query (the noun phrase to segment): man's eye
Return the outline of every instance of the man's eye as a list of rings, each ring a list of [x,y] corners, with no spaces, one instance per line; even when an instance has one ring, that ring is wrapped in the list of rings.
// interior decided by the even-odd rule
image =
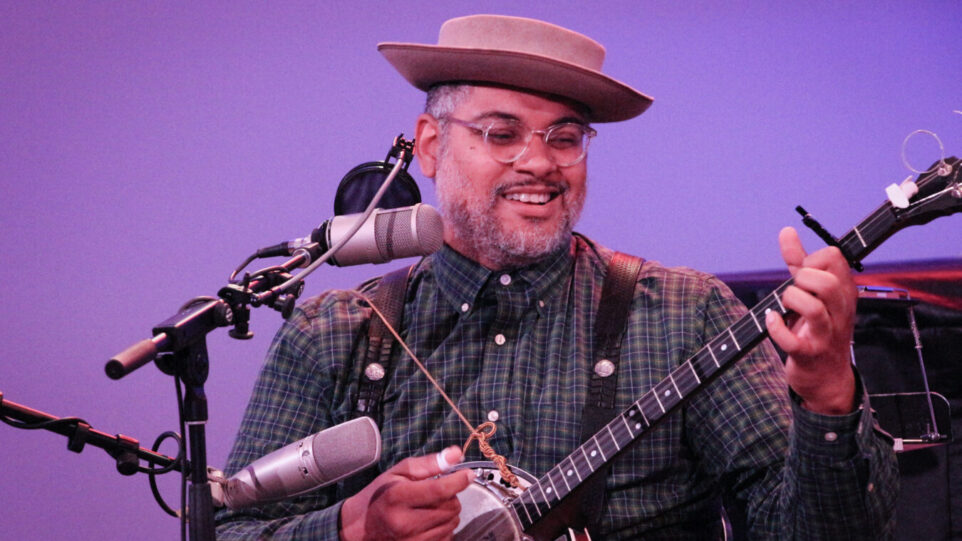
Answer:
[[[573,128],[569,129],[561,129],[553,131],[550,136],[548,141],[552,146],[561,147],[570,147],[580,144],[582,137],[582,133],[576,129]]]
[[[508,145],[513,144],[521,140],[520,132],[517,129],[509,127],[493,127],[488,129],[487,136],[490,143],[501,145]]]

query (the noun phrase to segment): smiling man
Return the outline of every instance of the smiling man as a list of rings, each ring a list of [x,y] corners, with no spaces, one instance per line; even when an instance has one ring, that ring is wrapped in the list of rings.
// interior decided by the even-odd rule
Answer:
[[[628,434],[658,411],[631,405],[652,388],[660,391],[648,405],[666,411],[663,421],[609,461],[600,443],[583,454],[602,482],[584,487],[579,500],[535,524],[575,524],[582,511],[595,537],[609,539],[718,539],[725,535],[725,509],[738,518],[739,531],[755,539],[880,539],[891,535],[897,475],[890,441],[874,426],[867,398],[847,355],[854,321],[855,288],[843,257],[833,248],[806,255],[793,229],[778,235],[782,254],[795,280],[778,301],[796,315],[786,323],[775,309],[757,321],[789,356],[784,365],[766,341],[714,380],[690,358],[719,334],[723,348],[741,346],[721,334],[746,311],[723,284],[705,273],[630,260],[572,231],[585,201],[589,144],[597,123],[627,120],[644,112],[652,99],[601,72],[604,48],[585,36],[537,20],[483,15],[452,19],[442,27],[438,45],[384,43],[378,48],[406,79],[428,93],[426,110],[416,120],[416,155],[424,175],[434,178],[445,227],[443,249],[416,264],[400,289],[403,339],[474,427],[489,421],[497,429],[488,443],[510,463],[539,477],[569,459],[541,496],[578,486],[568,454],[608,436],[591,437],[599,410],[610,418],[624,410]],[[407,355],[398,347],[379,361],[389,368],[383,398],[371,412],[379,422],[383,442],[379,473],[363,486],[339,485],[250,510],[223,512],[219,517],[218,539],[450,539],[456,527],[478,516],[468,487],[491,479],[493,468],[477,481],[474,469],[449,470],[458,460],[483,460],[475,445],[464,458],[459,447],[469,434],[459,418]],[[360,387],[384,374],[365,370],[371,309],[354,295],[334,290],[303,303],[278,333],[254,391],[228,464],[228,474],[277,448],[357,415]],[[388,289],[388,280],[373,280],[360,288],[369,297]],[[686,365],[691,373],[686,383],[668,375]],[[677,410],[668,409],[673,392],[686,398]],[[543,508],[522,507],[515,516],[539,514]],[[511,539],[512,525],[491,533]],[[619,313],[624,325],[606,328]],[[482,535],[461,533],[462,540]]]
[[[518,267],[533,263],[570,242],[572,229],[579,216],[585,199],[587,145],[595,131],[589,127],[586,115],[576,113],[572,106],[549,96],[524,93],[504,88],[456,85],[436,91],[461,104],[455,113],[442,112],[429,105],[429,112],[420,116],[417,122],[418,157],[424,174],[436,180],[437,193],[445,223],[445,242],[454,249],[490,269]],[[549,127],[533,133],[531,126]]]

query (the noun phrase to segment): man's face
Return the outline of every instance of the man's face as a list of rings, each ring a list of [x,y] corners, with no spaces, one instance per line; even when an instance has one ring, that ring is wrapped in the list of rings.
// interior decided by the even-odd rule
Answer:
[[[511,164],[500,163],[490,156],[481,135],[467,127],[449,121],[445,126],[440,140],[436,176],[437,194],[445,224],[445,240],[452,248],[492,269],[520,266],[532,263],[568,243],[573,226],[577,222],[586,195],[586,160],[568,167],[559,167],[552,157],[541,135],[534,135],[523,155]],[[555,124],[574,121],[587,123],[583,115],[569,104],[538,95],[494,87],[475,87],[451,115],[460,120],[478,124],[497,118],[513,118],[534,130],[543,130]]]

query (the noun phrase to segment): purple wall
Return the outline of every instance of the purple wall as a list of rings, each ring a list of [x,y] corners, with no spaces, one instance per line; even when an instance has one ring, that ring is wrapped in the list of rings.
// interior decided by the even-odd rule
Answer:
[[[603,10],[578,1],[520,9],[517,2],[416,2],[254,3],[0,3],[0,280],[2,291],[0,389],[7,399],[55,414],[83,416],[99,430],[136,436],[146,447],[162,431],[177,429],[172,380],[150,365],[118,383],[107,379],[102,366],[110,356],[140,339],[191,296],[215,294],[235,265],[257,247],[305,234],[330,215],[336,182],[355,164],[382,158],[396,133],[410,131],[423,99],[375,52],[376,41],[435,42],[438,25],[448,17],[481,11],[541,17],[602,40],[610,53],[606,71],[657,98],[642,118],[619,125],[601,125],[592,149],[589,203],[579,230],[611,246],[665,262],[721,272],[778,268],[775,234],[782,225],[799,223],[793,207],[802,203],[838,235],[884,201],[883,187],[908,175],[899,158],[903,137],[923,127],[941,135],[948,155],[962,150],[962,63],[962,5],[957,2],[861,3],[862,7],[741,5],[738,9],[712,7],[714,3],[618,2]],[[153,503],[144,477],[122,478],[104,453],[93,447],[78,455],[67,451],[63,437],[0,426],[0,537],[7,539],[173,539],[179,526]],[[222,467],[267,344],[280,322],[279,314],[263,310],[254,313],[255,340],[244,343],[218,333],[211,337],[209,460]],[[873,262],[962,257],[962,219],[954,217],[897,236],[872,257]],[[322,269],[309,278],[307,293],[353,285],[385,268]],[[933,142],[916,137],[909,148],[912,161],[927,165],[938,156]],[[175,481],[167,475],[163,492],[173,502]],[[809,247],[820,245],[812,234],[804,235]],[[432,186],[415,174],[427,195]]]

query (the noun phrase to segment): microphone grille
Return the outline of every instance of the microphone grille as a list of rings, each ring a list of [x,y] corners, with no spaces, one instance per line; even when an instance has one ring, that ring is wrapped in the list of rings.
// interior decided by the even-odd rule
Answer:
[[[375,237],[378,248],[385,260],[417,256],[429,255],[441,247],[443,240],[443,225],[440,215],[433,207],[423,204],[418,204],[411,207],[396,209],[378,215],[375,221]]]
[[[312,440],[312,450],[314,458],[321,472],[321,478],[331,482],[350,476],[374,464],[379,460],[381,449],[381,440],[379,430],[375,422],[370,417],[361,417],[332,427],[317,434]]]

